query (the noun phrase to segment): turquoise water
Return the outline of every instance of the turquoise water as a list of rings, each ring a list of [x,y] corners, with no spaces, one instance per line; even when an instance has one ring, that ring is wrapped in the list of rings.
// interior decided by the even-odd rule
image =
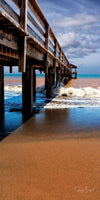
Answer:
[[[22,74],[4,74],[5,77],[22,77]],[[42,74],[38,74],[35,76],[40,77],[44,77],[46,75]]]
[[[93,74],[95,75],[91,74],[78,74],[78,78],[100,78],[100,74]],[[23,75],[21,74],[6,74],[3,76],[8,77],[21,77]],[[45,74],[38,74],[35,76],[40,77],[45,77]]]
[[[100,78],[100,74],[93,74],[95,75],[91,74],[78,74],[78,78]]]

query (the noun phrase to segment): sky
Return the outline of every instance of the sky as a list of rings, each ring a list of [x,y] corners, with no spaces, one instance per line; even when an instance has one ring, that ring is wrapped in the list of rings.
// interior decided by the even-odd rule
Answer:
[[[56,36],[56,37],[64,51],[70,63],[72,63],[78,66],[78,73],[81,74],[100,74],[100,0],[75,0],[77,1],[71,0],[37,0],[38,3],[49,23],[52,29]]]

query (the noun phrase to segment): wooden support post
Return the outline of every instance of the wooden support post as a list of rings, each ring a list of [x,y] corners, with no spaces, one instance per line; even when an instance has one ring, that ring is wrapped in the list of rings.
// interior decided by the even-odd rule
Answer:
[[[0,66],[0,115],[3,114],[4,114],[4,70],[3,66]]]
[[[19,37],[18,42],[18,46],[19,60],[19,72],[25,72],[26,70],[26,38],[22,36],[23,37]]]
[[[18,40],[19,54],[19,72],[25,72],[26,70],[26,47],[27,43],[26,40],[26,36],[20,36]],[[20,8],[20,24],[21,28],[23,28],[27,33],[27,7],[28,1],[26,0],[21,0],[20,3],[21,3]]]
[[[59,60],[61,60],[61,49],[59,49]]]
[[[58,68],[56,68],[56,86],[58,86],[59,77],[58,74]]]
[[[62,81],[64,77],[64,67],[63,65],[62,72]]]
[[[10,66],[10,73],[12,73],[12,66]]]
[[[47,81],[46,77],[48,73],[48,64],[47,66],[48,54],[46,53],[44,53],[44,60],[45,66],[44,64],[45,70],[45,90],[46,88]]]
[[[47,87],[47,83],[48,81],[47,82],[48,74],[48,67],[46,67],[45,70],[45,91]]]
[[[52,73],[50,68],[48,68],[45,73],[45,79],[46,93],[46,97],[49,98],[51,97],[52,93]]]
[[[27,64],[26,71],[27,72],[23,72],[22,75],[22,109],[24,116],[28,116],[32,115],[33,111],[33,67],[28,65]]]
[[[57,40],[55,38],[54,45],[54,55],[56,58],[57,52]]]
[[[49,25],[46,25],[45,30],[45,47],[48,51],[49,38]]]
[[[68,71],[68,77],[70,81],[72,78],[72,72],[70,71]]]
[[[55,83],[55,77],[56,65],[56,60],[53,60],[53,67],[52,80],[52,85],[56,84]]]
[[[62,80],[62,68],[60,71],[60,83]]]
[[[54,86],[55,82],[55,78],[56,64],[56,60],[54,58],[53,63],[53,76],[52,74],[53,78],[52,76],[53,82],[52,83]],[[56,58],[57,54],[57,40],[55,38],[54,45],[54,55]]]
[[[35,68],[33,68],[33,96],[35,99],[36,95],[36,75]]]
[[[77,79],[77,69],[75,67],[75,79]]]
[[[52,76],[52,85],[55,85],[55,73],[53,73]]]
[[[61,69],[59,67],[58,72],[58,81],[59,85],[57,86],[60,86],[61,78]]]

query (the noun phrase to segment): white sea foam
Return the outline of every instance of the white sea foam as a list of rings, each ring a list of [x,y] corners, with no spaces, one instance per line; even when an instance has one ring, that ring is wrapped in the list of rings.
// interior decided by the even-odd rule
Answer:
[[[100,107],[100,87],[96,89],[91,87],[78,88],[70,87],[69,88],[61,87],[58,92],[58,95],[49,103],[43,108],[48,109],[59,109],[72,108],[76,108],[81,107],[79,108],[86,107]]]
[[[67,108],[84,107],[100,107],[100,87],[96,88],[89,87],[79,88],[70,87],[66,88],[61,85],[61,86],[56,88],[55,86],[53,89],[53,93],[56,97],[49,103],[43,108],[48,109],[56,109]],[[14,96],[17,96],[21,94],[22,92],[22,86],[20,85],[18,86],[5,86],[6,96],[5,94],[5,99],[8,99]],[[37,88],[37,93],[43,93],[41,94],[45,95],[45,87],[43,86]]]
[[[100,107],[100,98],[93,98],[95,99],[90,98],[86,98],[80,97],[81,98],[77,97],[73,97],[67,98],[69,97],[62,97],[58,96],[55,98],[43,108],[48,109],[60,109],[71,108],[75,108],[90,107]]]
[[[96,88],[98,89],[90,87],[78,88],[71,87],[67,88],[63,87],[59,90],[59,96],[63,96],[74,97],[84,97],[89,98],[87,97],[92,98],[100,98],[100,87]]]
[[[9,91],[14,92],[21,94],[22,90],[22,86],[21,85],[15,86],[9,86],[7,85],[4,87],[5,91]]]

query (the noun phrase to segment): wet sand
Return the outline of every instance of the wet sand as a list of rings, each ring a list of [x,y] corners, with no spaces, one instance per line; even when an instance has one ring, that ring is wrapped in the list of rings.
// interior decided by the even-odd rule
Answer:
[[[78,79],[74,79],[68,82],[69,83],[65,86],[68,87],[73,87],[80,88],[87,87],[98,88],[100,85],[100,78],[76,78]]]
[[[44,135],[43,130],[45,134],[45,127],[37,134],[34,129],[33,118],[32,118],[23,125],[11,135],[1,142],[0,147],[0,200],[51,200],[99,200],[100,198],[100,138],[96,137],[96,133],[94,130],[94,136],[87,138],[78,137],[74,138],[66,138],[64,135],[60,134],[59,137],[55,134],[50,137],[50,134]]]
[[[4,82],[5,87],[7,85],[11,86],[15,86],[22,85],[22,78],[20,77],[5,77]],[[44,85],[44,78],[43,77],[41,78],[42,77],[37,77],[36,82],[36,87],[40,87],[40,86]]]
[[[100,141],[99,110],[94,112],[89,111],[81,109],[67,110],[67,112],[60,112],[42,113],[38,115],[34,116],[23,125],[6,138],[0,143],[0,200],[100,200]],[[43,78],[40,82],[40,85],[42,85]],[[99,114],[95,115],[95,112]]]

